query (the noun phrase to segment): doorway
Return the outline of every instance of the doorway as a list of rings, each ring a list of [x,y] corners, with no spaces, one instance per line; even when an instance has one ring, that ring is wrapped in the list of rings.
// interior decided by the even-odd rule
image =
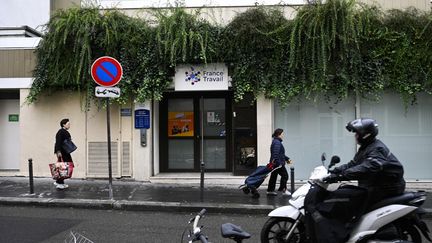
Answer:
[[[211,172],[225,172],[232,171],[231,155],[231,140],[229,134],[231,134],[231,115],[231,97],[230,92],[175,92],[171,93],[166,93],[163,100],[160,104],[160,164],[161,172],[199,172],[201,160],[204,162],[206,171]]]
[[[0,91],[0,135],[0,170],[19,170],[19,156],[20,146],[19,135],[20,137],[19,128],[19,114],[20,108],[19,91],[9,91]]]
[[[233,169],[234,175],[248,175],[257,168],[257,123],[256,102],[252,94],[246,94],[243,100],[237,102],[233,102],[233,137],[233,155],[234,167]]]

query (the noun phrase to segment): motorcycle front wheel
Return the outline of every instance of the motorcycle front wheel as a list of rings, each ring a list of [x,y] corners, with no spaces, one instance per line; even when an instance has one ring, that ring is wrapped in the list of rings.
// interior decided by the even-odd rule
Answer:
[[[275,217],[269,219],[264,225],[261,232],[261,243],[305,243],[305,231],[304,227],[302,223],[297,224],[293,231],[292,235],[286,240],[285,239],[287,235],[295,224],[295,220],[288,218],[279,217]]]

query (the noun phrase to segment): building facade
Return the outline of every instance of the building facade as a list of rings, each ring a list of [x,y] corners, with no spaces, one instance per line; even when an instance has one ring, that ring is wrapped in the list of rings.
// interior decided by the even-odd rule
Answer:
[[[404,164],[407,179],[427,181],[432,179],[429,172],[432,167],[428,161],[432,154],[432,96],[424,94],[419,97],[418,104],[410,107],[406,110],[399,96],[387,92],[379,103],[372,103],[353,96],[333,106],[319,100],[315,102],[305,101],[293,103],[284,108],[280,107],[277,100],[270,100],[260,97],[255,101],[249,96],[239,103],[233,102],[232,81],[224,64],[216,63],[206,67],[189,65],[177,68],[172,88],[167,90],[162,101],[110,106],[111,144],[113,177],[118,178],[129,178],[145,181],[159,181],[168,178],[188,178],[197,179],[203,162],[207,175],[213,176],[223,183],[230,179],[242,179],[258,165],[266,164],[270,155],[271,133],[278,127],[285,129],[285,146],[288,156],[293,159],[297,179],[307,179],[312,168],[319,164],[322,152],[339,155],[343,162],[350,161],[357,149],[353,135],[344,130],[346,123],[358,117],[374,117],[380,125],[380,137]],[[30,105],[25,103],[32,81],[32,72],[36,60],[33,52],[40,40],[41,34],[29,28],[12,28],[20,33],[10,34],[10,27],[4,27],[0,42],[0,80],[0,176],[28,176],[28,158],[33,158],[35,176],[50,177],[48,163],[54,162],[54,143],[60,120],[64,118],[70,118],[72,139],[79,149],[72,154],[75,163],[74,178],[108,178],[107,122],[106,110],[95,105],[88,110],[83,109],[81,97],[77,92],[61,92],[40,98],[38,102]],[[253,7],[252,1],[242,1],[234,6],[221,0],[221,5],[203,8],[203,12],[211,12],[221,24],[228,22],[238,13]],[[101,1],[101,8],[108,9],[114,6],[131,16],[144,15],[142,10],[151,7],[143,1]],[[431,8],[428,0],[406,1],[384,0],[379,2],[384,9],[414,7],[424,10]],[[148,129],[137,128],[138,115],[141,110],[149,111],[150,125]],[[51,1],[49,6],[51,11],[83,3],[79,1]],[[191,76],[195,70],[200,70],[200,78],[207,81],[192,86]],[[288,17],[295,14],[293,7],[287,6],[284,12]],[[298,1],[289,3],[297,6],[308,2]],[[180,83],[189,77],[188,87]],[[201,7],[185,2],[189,8]]]

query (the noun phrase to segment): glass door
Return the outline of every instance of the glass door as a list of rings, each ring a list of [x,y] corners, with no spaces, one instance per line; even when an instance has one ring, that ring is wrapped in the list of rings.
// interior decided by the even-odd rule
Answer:
[[[168,148],[168,169],[195,169],[194,148],[195,121],[194,104],[194,99],[168,99],[168,118],[167,122]]]
[[[227,138],[227,134],[230,134],[230,119],[227,119],[227,105],[230,103],[226,97],[226,93],[211,92],[189,93],[169,93],[165,95],[166,98],[161,102],[160,117],[161,124],[160,129],[160,164],[161,172],[195,172],[200,171],[200,164],[203,159],[205,166],[205,171],[210,172],[223,172],[231,170],[231,163],[229,163],[230,146],[230,142]]]
[[[224,98],[203,98],[202,107],[204,117],[203,126],[204,137],[203,146],[203,157],[205,164],[205,169],[214,169],[225,170],[227,169],[226,162],[227,153],[226,144],[226,103]]]

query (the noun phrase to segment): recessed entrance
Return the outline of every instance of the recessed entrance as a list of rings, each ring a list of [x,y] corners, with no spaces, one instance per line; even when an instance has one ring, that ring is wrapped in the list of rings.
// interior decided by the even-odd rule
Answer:
[[[257,166],[256,155],[256,108],[254,100],[250,97],[238,103],[232,101],[232,92],[178,92],[166,93],[160,104],[160,172],[200,172],[200,161],[204,160],[206,172],[232,172],[236,175],[247,175]]]
[[[229,92],[206,92],[192,93],[167,93],[164,100],[160,104],[160,119],[161,123],[160,130],[160,144],[161,172],[173,172],[177,171],[190,172],[199,171],[201,160],[205,162],[205,170],[210,171],[219,172],[232,171],[231,167],[230,150],[231,145],[230,138],[227,134],[231,134],[231,120],[229,115],[231,111],[230,105],[231,101]]]

